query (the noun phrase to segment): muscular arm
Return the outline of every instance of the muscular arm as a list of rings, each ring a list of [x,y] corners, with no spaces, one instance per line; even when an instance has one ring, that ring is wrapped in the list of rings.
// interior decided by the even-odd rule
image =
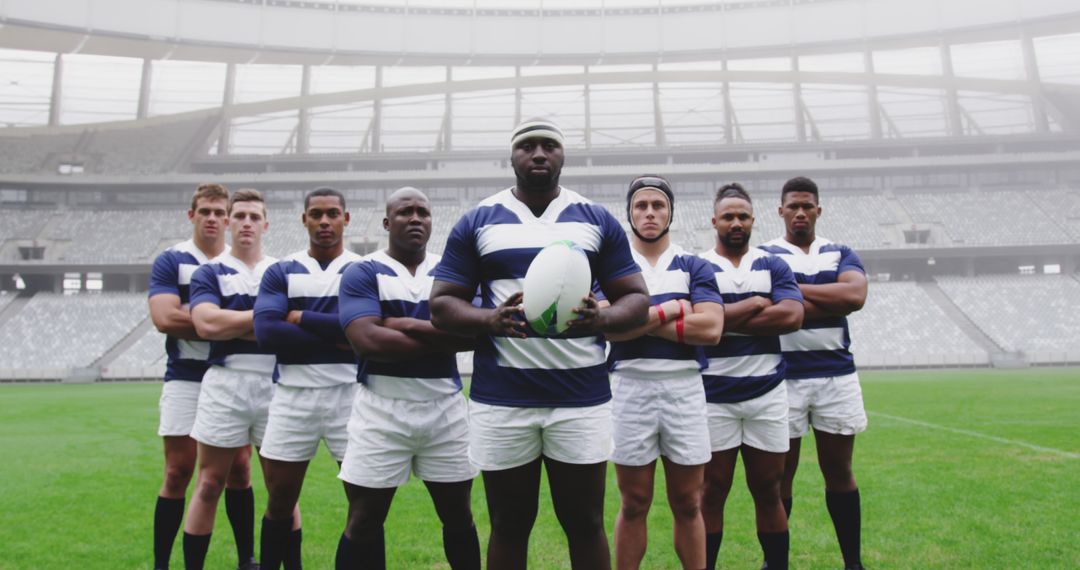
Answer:
[[[649,319],[649,297],[647,287],[640,273],[634,273],[601,284],[601,288],[607,298],[612,300],[610,306],[600,307],[596,299],[591,295],[583,300],[585,305],[574,310],[581,318],[570,321],[570,327],[575,330],[608,334],[624,332],[645,325]]]
[[[724,328],[725,306],[715,302],[701,302],[693,305],[692,312],[683,317],[683,342],[690,345],[701,346],[712,346],[719,343]],[[672,319],[655,330],[653,335],[675,342],[679,342],[676,320]]]
[[[626,341],[651,333],[662,326],[657,308],[654,304],[648,308],[648,319],[646,323],[640,326],[625,331],[605,333],[606,339],[613,342]],[[664,302],[660,304],[668,321],[672,321],[679,315],[679,305],[683,302],[679,300],[673,299]],[[606,301],[600,301],[597,306],[602,309],[606,308],[611,305]]]
[[[804,314],[803,304],[796,300],[790,299],[784,299],[775,304],[771,304],[738,326],[728,322],[728,331],[758,336],[764,336],[784,334],[796,331],[802,326]],[[732,307],[734,304],[725,306]]]
[[[804,297],[804,302],[806,310],[806,318],[810,319],[833,316],[845,316],[862,308],[866,299],[868,286],[866,276],[858,271],[845,271],[839,275],[836,283],[822,284],[800,284],[799,288]]]
[[[178,338],[186,340],[201,340],[192,321],[191,313],[181,304],[180,296],[172,294],[162,293],[151,296],[148,301],[151,320],[159,332]]]
[[[475,337],[457,335],[439,329],[433,326],[431,321],[409,317],[385,317],[382,321],[382,326],[395,330],[422,341],[438,352],[453,353],[472,350],[475,348]]]
[[[194,327],[200,338],[217,341],[240,338],[253,332],[253,310],[239,311],[223,309],[212,303],[201,303],[191,309],[191,317]]]
[[[340,325],[339,316],[337,313],[323,313],[315,311],[290,311],[290,317],[292,313],[298,313],[295,323],[291,318],[286,319],[299,325],[302,329],[317,335],[329,342],[336,343],[346,343],[346,337]]]
[[[512,315],[523,313],[520,304],[523,295],[519,292],[515,293],[494,309],[476,307],[470,303],[474,296],[475,289],[451,282],[435,280],[430,294],[429,301],[433,326],[449,333],[467,336],[486,334],[501,334],[521,338],[526,336],[523,328],[527,325],[522,319],[514,320]]]
[[[382,319],[374,316],[358,318],[349,323],[344,333],[356,354],[366,359],[381,362],[396,362],[421,358],[433,352],[433,348],[427,343],[402,332],[382,325]]]
[[[285,315],[277,312],[267,311],[261,311],[254,317],[254,329],[256,340],[261,348],[276,351],[328,344],[326,340],[321,337],[287,321]]]
[[[755,295],[734,303],[728,303],[724,305],[725,313],[725,326],[726,330],[734,332],[743,332],[742,329],[749,323],[751,319],[758,315],[767,308],[772,306],[771,300],[765,297]]]

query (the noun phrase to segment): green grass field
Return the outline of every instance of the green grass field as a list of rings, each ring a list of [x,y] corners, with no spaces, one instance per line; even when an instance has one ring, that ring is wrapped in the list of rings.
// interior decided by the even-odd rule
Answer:
[[[856,444],[856,473],[863,496],[864,561],[872,568],[1080,568],[1080,439],[1080,371],[1073,369],[1045,370],[863,373],[863,385],[871,426]],[[151,568],[152,509],[161,478],[161,443],[156,436],[158,383],[98,385],[3,385],[0,395],[0,569],[100,568],[115,569]],[[437,520],[423,486],[414,480],[398,492],[387,526],[388,561],[391,568],[445,568]],[[798,478],[791,526],[793,568],[840,568],[840,558],[824,503],[822,479],[807,441]],[[344,525],[346,505],[334,463],[323,450],[310,469],[303,496],[305,565],[313,569],[332,568],[337,539]],[[729,503],[721,566],[729,568],[756,568],[760,559],[749,496],[740,480]],[[568,568],[565,543],[545,493],[530,549],[530,568]],[[650,518],[650,540],[644,568],[677,568],[677,560],[670,545],[671,519],[661,490]],[[236,567],[231,534],[222,507],[208,560],[208,568]],[[480,479],[472,497],[483,547],[489,529]],[[607,527],[610,534],[619,505],[613,470],[609,469]],[[256,470],[256,502],[260,510],[267,498]],[[178,541],[173,566],[182,567]]]

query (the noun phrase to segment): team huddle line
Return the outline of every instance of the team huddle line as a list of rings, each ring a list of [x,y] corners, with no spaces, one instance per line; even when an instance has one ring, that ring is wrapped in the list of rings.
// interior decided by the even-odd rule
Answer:
[[[765,568],[788,568],[792,486],[804,436],[813,428],[825,493],[845,568],[862,569],[860,496],[852,470],[853,439],[868,426],[845,317],[863,306],[867,291],[865,272],[855,251],[816,235],[815,224],[822,212],[817,185],[806,177],[791,178],[779,192],[785,235],[751,248],[755,206],[741,184],[727,184],[716,192],[712,218],[716,247],[696,254],[673,244],[669,232],[676,201],[672,186],[660,175],[641,175],[627,186],[626,209],[630,237],[609,211],[559,183],[564,157],[563,132],[550,120],[530,119],[513,129],[510,148],[516,184],[482,201],[455,223],[442,254],[426,251],[434,212],[425,194],[407,186],[388,196],[383,224],[389,247],[361,257],[345,248],[343,236],[350,217],[344,194],[329,187],[307,193],[301,220],[309,236],[309,247],[279,260],[263,254],[262,239],[271,222],[259,191],[203,183],[191,200],[192,238],[168,249],[154,261],[149,292],[150,318],[167,339],[168,364],[161,396],[159,434],[164,440],[165,474],[154,515],[154,566],[167,569],[180,524],[185,568],[202,569],[222,494],[236,543],[238,568],[302,569],[300,492],[310,461],[323,441],[337,463],[350,506],[335,558],[337,569],[386,568],[384,524],[396,489],[415,475],[428,488],[443,529],[442,546],[451,569],[480,569],[480,544],[470,505],[473,478],[482,473],[491,527],[485,566],[493,570],[526,568],[529,536],[537,515],[541,469],[546,470],[555,513],[567,537],[570,565],[578,570],[613,567],[603,514],[607,461],[614,463],[622,503],[614,528],[614,566],[637,569],[644,557],[657,460],[663,465],[679,567],[715,569],[724,533],[724,508],[741,452]],[[525,276],[538,253],[559,241],[585,257],[593,286],[559,322],[529,326],[522,305]],[[255,557],[255,500],[249,471],[254,446],[268,493]],[[463,394],[456,353],[473,351],[473,371],[467,400]],[[186,489],[197,471],[197,485],[185,512]]]

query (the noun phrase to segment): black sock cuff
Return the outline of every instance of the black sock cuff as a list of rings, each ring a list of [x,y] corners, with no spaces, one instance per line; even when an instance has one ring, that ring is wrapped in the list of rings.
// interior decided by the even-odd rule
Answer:
[[[851,491],[832,491],[826,490],[825,493],[827,499],[833,499],[842,500],[848,498],[859,498],[859,489],[857,488]]]
[[[184,509],[185,501],[184,497],[175,499],[158,496],[156,504],[156,509],[165,513],[173,513],[178,512],[182,514]]]
[[[294,518],[290,516],[290,517],[275,520],[267,518],[264,516],[262,521],[263,529],[276,534],[288,534],[292,529]]]
[[[242,489],[236,489],[226,488],[224,493],[227,500],[230,496],[235,497],[254,496],[253,487],[249,486],[249,487]]]

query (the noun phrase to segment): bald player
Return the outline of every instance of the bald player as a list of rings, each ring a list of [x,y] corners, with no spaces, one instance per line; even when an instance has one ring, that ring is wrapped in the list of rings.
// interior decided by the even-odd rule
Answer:
[[[208,183],[199,185],[192,197],[187,216],[192,226],[192,238],[168,248],[156,258],[152,268],[149,287],[149,308],[151,319],[157,330],[167,335],[166,342],[167,363],[160,403],[160,419],[158,434],[164,439],[164,478],[154,513],[154,569],[168,569],[175,538],[182,523],[186,491],[196,467],[197,443],[190,435],[195,419],[202,378],[209,367],[209,342],[198,337],[189,309],[191,279],[196,269],[229,249],[225,241],[229,192],[223,185]],[[243,545],[253,541],[254,500],[248,467],[251,454],[250,447],[238,452],[226,481],[225,501],[227,514],[235,536],[239,557],[242,561],[247,553]]]
[[[431,326],[428,300],[439,255],[426,251],[432,223],[431,205],[424,193],[408,186],[393,193],[387,201],[383,227],[389,234],[389,246],[352,265],[343,275],[340,294],[340,322],[357,355],[364,361],[349,423],[349,441],[339,477],[344,481],[350,505],[348,521],[337,550],[337,569],[360,568],[381,569],[387,567],[383,526],[397,487],[406,484],[412,472],[425,483],[443,527],[443,549],[450,567],[455,570],[480,570],[480,548],[470,506],[472,481],[478,472],[468,460],[468,412],[454,353],[473,349],[474,339],[443,332]]]

